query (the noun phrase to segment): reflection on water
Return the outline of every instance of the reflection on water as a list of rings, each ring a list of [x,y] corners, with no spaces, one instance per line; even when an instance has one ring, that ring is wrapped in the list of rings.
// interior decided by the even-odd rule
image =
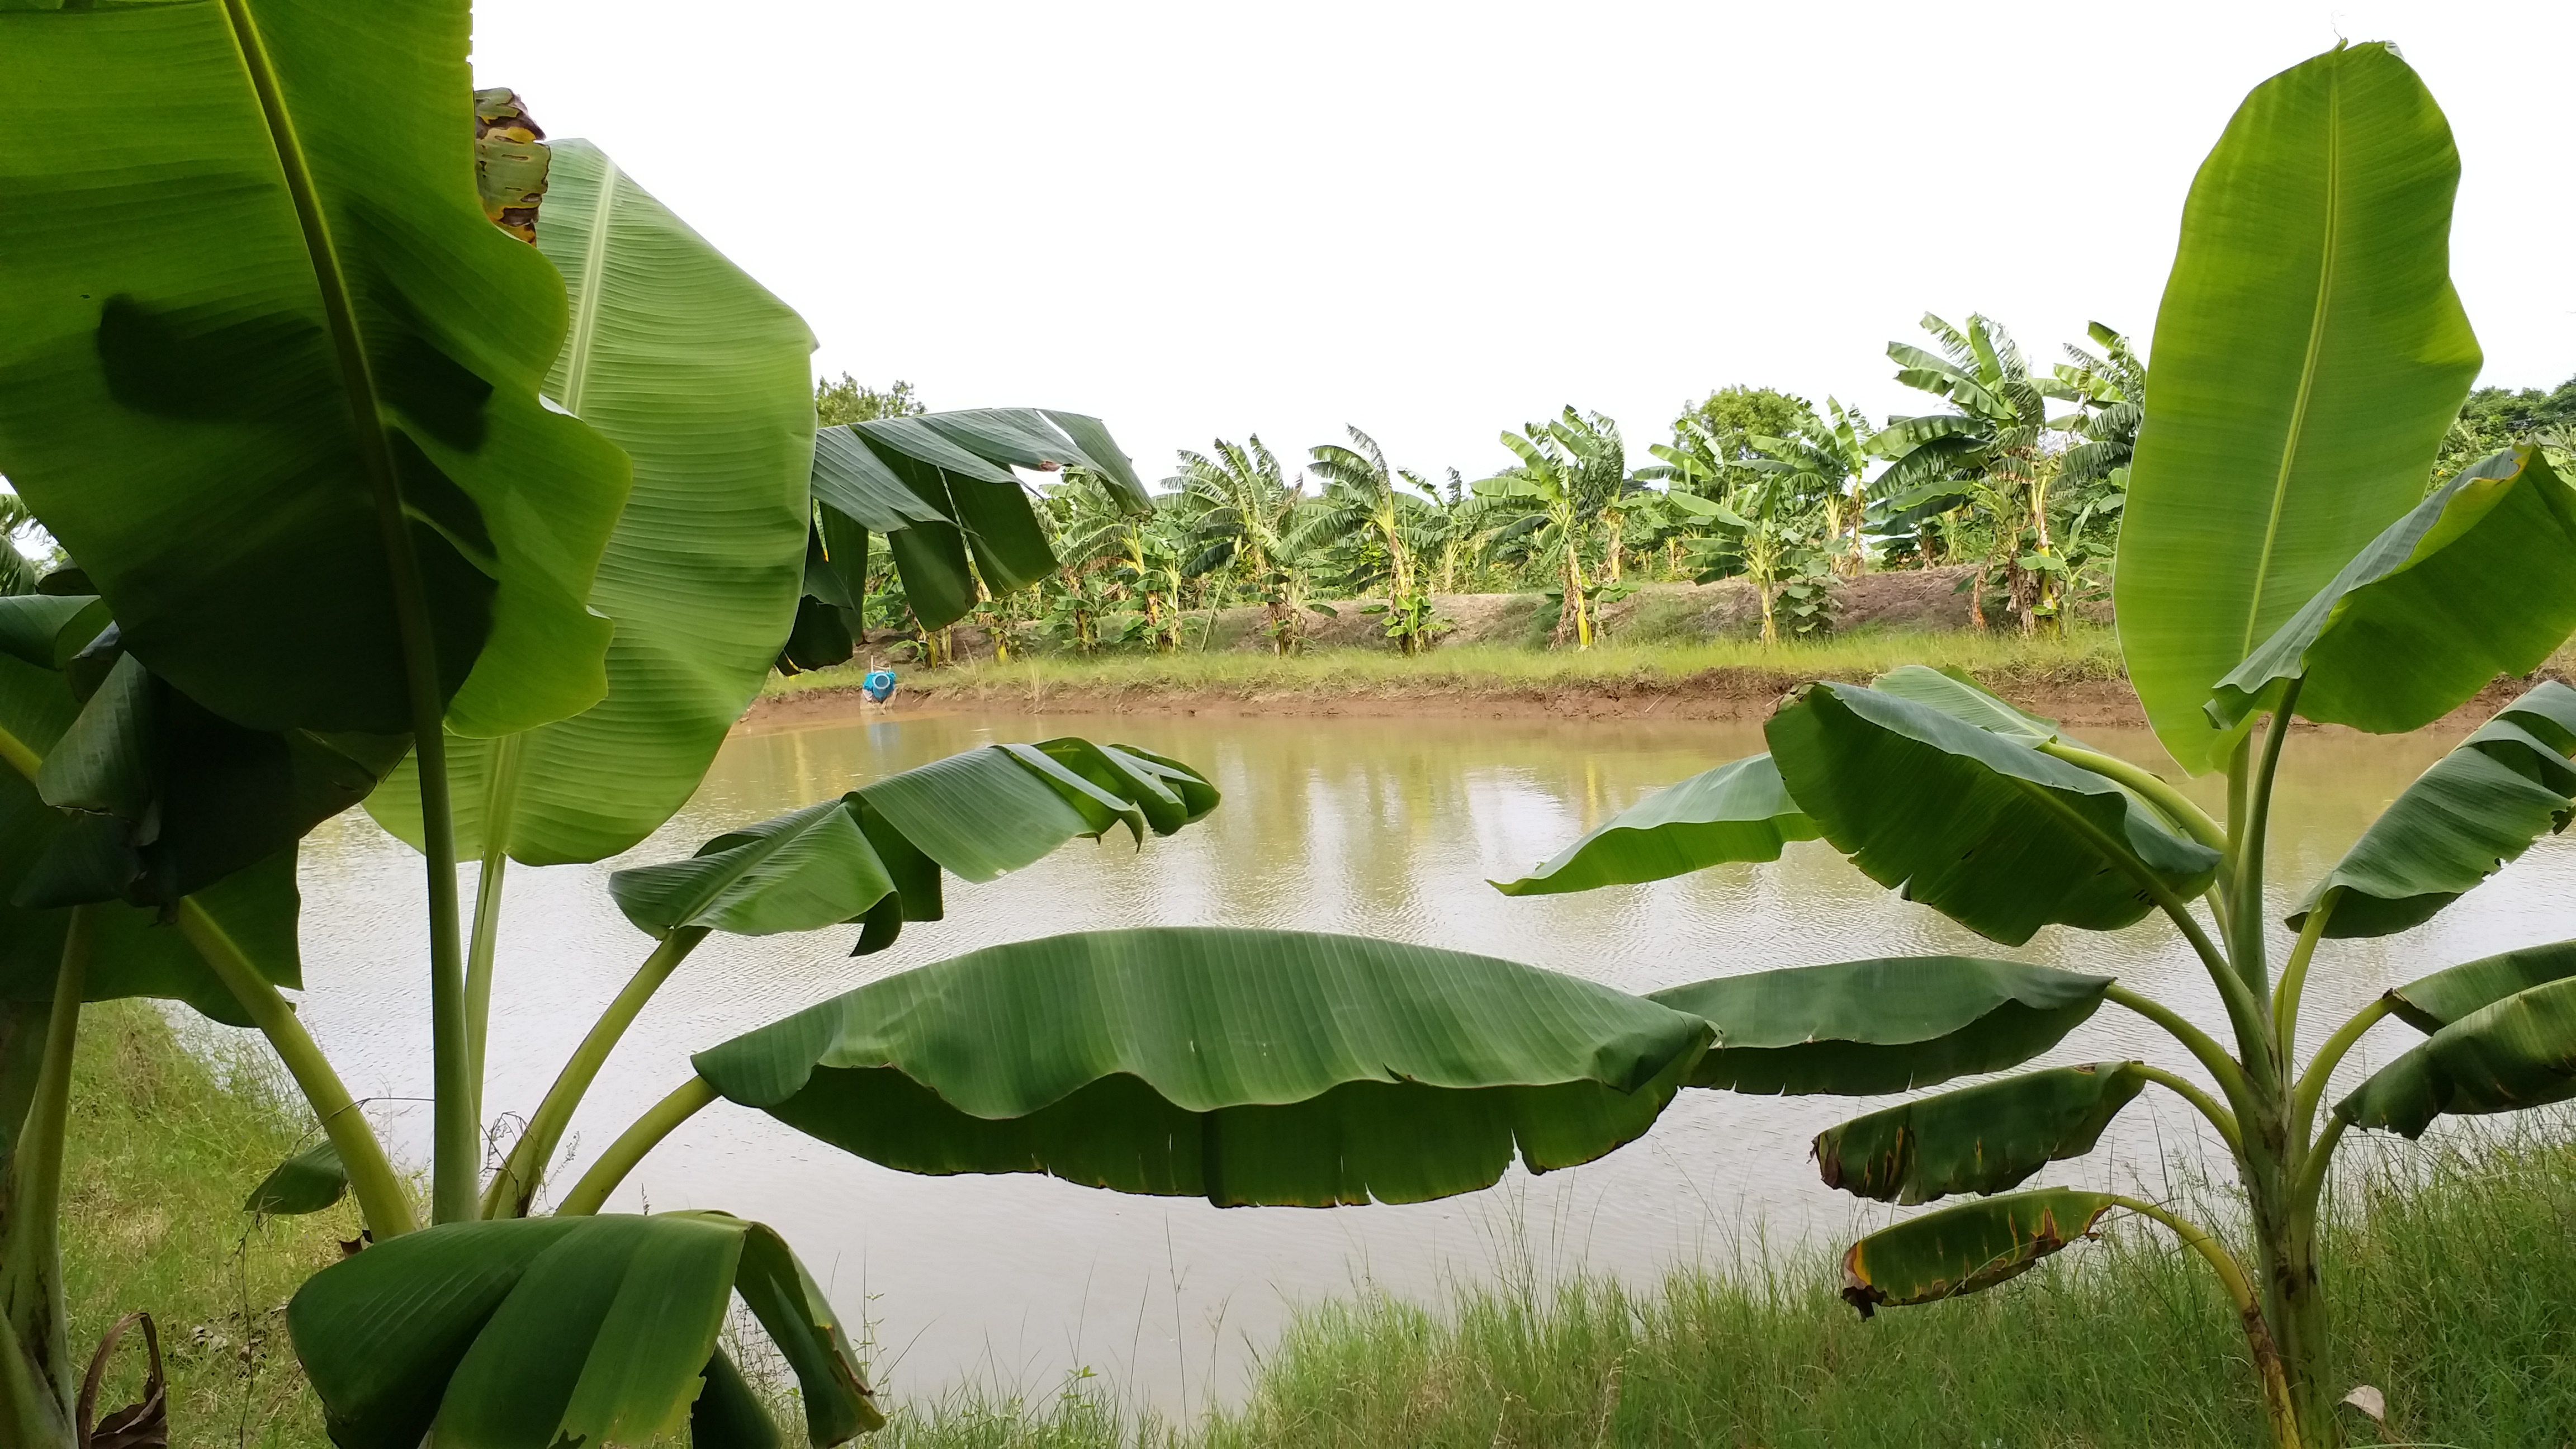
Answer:
[[[687,1073],[686,1054],[877,976],[999,941],[1084,929],[1153,924],[1223,924],[1356,932],[1506,956],[1641,991],[1724,973],[1882,955],[1961,950],[2113,972],[2217,1021],[2216,1000],[2187,951],[2155,920],[2110,937],[2049,930],[2020,951],[1999,948],[1871,884],[1822,844],[1793,846],[1781,862],[1575,896],[1509,900],[1488,889],[1656,787],[1763,746],[1752,724],[920,716],[736,737],[684,813],[629,858],[595,867],[512,870],[495,999],[489,1113],[530,1111],[575,1041],[650,946],[605,897],[609,868],[682,855],[708,836],[988,740],[1078,735],[1137,743],[1203,768],[1227,794],[1217,814],[1173,839],[1076,844],[1002,882],[950,889],[948,921],[908,928],[895,950],[853,961],[855,928],[764,940],[718,937],[702,947],[642,1016],[578,1119],[558,1181]],[[696,1118],[635,1173],[614,1208],[721,1207],[783,1228],[847,1314],[868,1319],[896,1392],[922,1394],[970,1373],[1033,1389],[1084,1363],[1176,1410],[1231,1396],[1292,1305],[1369,1281],[1418,1296],[1509,1263],[1549,1274],[1577,1266],[1641,1278],[1674,1261],[1727,1255],[1756,1230],[1777,1243],[1879,1223],[1888,1210],[1826,1191],[1805,1159],[1809,1136],[1851,1110],[1845,1102],[1685,1093],[1648,1138],[1598,1163],[1435,1204],[1324,1210],[1212,1208],[1199,1201],[1129,1198],[1033,1177],[910,1178],[843,1155],[755,1114],[720,1105]],[[307,1020],[361,1096],[373,1094],[413,1161],[427,1154],[429,1061],[417,859],[358,816],[320,831],[305,851]],[[2385,942],[2329,944],[2312,978],[2313,1009],[2345,1014],[2389,983],[2494,950],[2576,934],[2567,892],[2576,854],[2552,839],[2478,894],[2477,905]],[[2272,851],[2280,913],[2448,740],[2300,735],[2286,753]],[[2162,1188],[2170,1155],[2198,1142],[2195,1119],[2151,1095],[2127,1113],[2091,1160],[2055,1167],[2039,1181]],[[2194,1073],[2183,1055],[2108,1008],[2051,1060],[2141,1057]],[[2097,731],[2091,743],[2144,761],[2158,757],[2145,734]],[[2355,1058],[2384,1060],[2409,1034],[2384,1025]]]

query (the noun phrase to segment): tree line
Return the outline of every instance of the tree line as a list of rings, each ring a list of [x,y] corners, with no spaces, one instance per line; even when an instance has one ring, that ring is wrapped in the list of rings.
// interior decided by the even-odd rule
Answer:
[[[1540,593],[1554,621],[1551,645],[1583,649],[1599,640],[1601,609],[1648,583],[1745,579],[1755,590],[1765,644],[1830,630],[1834,582],[1879,569],[1960,565],[1971,626],[2052,632],[2071,610],[2108,598],[2132,452],[2144,413],[2148,362],[2128,336],[2100,323],[2044,367],[2032,361],[2000,321],[1972,314],[1963,327],[1926,314],[1926,345],[1890,342],[1897,380],[1933,399],[1926,411],[1877,421],[1829,396],[1822,407],[1778,387],[1729,385],[1681,409],[1662,439],[1634,457],[1614,419],[1573,407],[1499,436],[1511,465],[1476,480],[1397,467],[1361,428],[1286,460],[1257,434],[1180,452],[1149,516],[1133,516],[1098,476],[1070,468],[1039,489],[1059,573],[1027,593],[983,594],[971,616],[1003,658],[1025,651],[1181,650],[1211,643],[1218,609],[1257,606],[1260,635],[1281,655],[1303,648],[1315,618],[1356,610],[1374,617],[1391,645],[1409,654],[1430,647],[1448,625],[1434,601],[1453,593]],[[2428,486],[2515,439],[2576,426],[2576,378],[2552,391],[2480,388],[2467,399]],[[879,390],[846,377],[816,387],[824,425],[924,412],[910,383]],[[946,657],[947,633],[915,627],[890,559],[869,572],[868,622],[911,634],[932,660]]]
[[[1766,643],[1831,628],[1831,582],[1875,569],[1970,564],[1969,614],[1980,629],[1998,612],[2025,633],[2052,628],[2068,607],[2104,594],[2147,373],[2129,340],[2105,326],[2046,369],[2034,367],[2001,324],[1973,315],[1963,329],[1927,315],[1930,347],[1891,343],[1899,379],[1938,400],[1926,413],[1874,422],[1860,411],[1763,386],[1723,387],[1679,411],[1665,437],[1634,455],[1614,419],[1574,407],[1499,436],[1511,464],[1472,482],[1453,467],[1437,478],[1395,464],[1361,428],[1289,462],[1257,435],[1181,452],[1147,516],[1134,516],[1100,479],[1076,467],[1042,485],[1040,514],[1061,567],[1036,590],[982,594],[972,616],[1004,658],[1025,649],[1170,651],[1209,643],[1217,609],[1257,606],[1262,637],[1280,654],[1302,648],[1314,617],[1355,609],[1375,617],[1391,645],[1408,653],[1430,647],[1446,627],[1435,599],[1455,593],[1539,592],[1553,615],[1552,645],[1588,649],[1600,636],[1600,610],[1648,583],[1744,578],[1755,587]],[[817,409],[825,426],[925,411],[908,382],[880,390],[847,377],[817,385]],[[890,559],[868,573],[868,622],[900,631],[913,621]],[[944,631],[910,629],[934,659],[945,653]]]

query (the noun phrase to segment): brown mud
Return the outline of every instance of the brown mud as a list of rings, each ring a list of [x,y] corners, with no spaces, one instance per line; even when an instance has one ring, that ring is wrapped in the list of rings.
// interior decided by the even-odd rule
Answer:
[[[1441,677],[1397,684],[1260,686],[1239,690],[1134,682],[1031,687],[985,678],[942,679],[938,673],[908,676],[900,693],[886,705],[872,705],[855,688],[833,688],[762,698],[746,714],[736,730],[751,732],[851,721],[966,712],[1169,715],[1223,718],[1440,718],[1758,721],[1807,676],[1752,668],[1723,668],[1688,674],[1540,683]],[[2056,720],[2070,729],[2143,728],[2148,722],[2126,680],[2017,678],[2008,675],[1983,679],[1985,686],[2023,710]],[[2476,727],[2537,680],[2500,678],[2432,728],[2461,731]]]

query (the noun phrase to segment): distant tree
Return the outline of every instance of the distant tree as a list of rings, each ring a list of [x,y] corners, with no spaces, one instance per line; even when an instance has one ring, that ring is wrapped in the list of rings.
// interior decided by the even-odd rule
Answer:
[[[1741,451],[1743,458],[1753,456],[1747,439],[1755,436],[1790,437],[1816,417],[1813,404],[1801,397],[1774,388],[1739,385],[1719,389],[1685,410],[1674,424],[1678,433],[1683,419],[1695,419],[1719,443]]]
[[[898,380],[884,391],[861,383],[845,372],[837,381],[817,381],[816,404],[819,425],[825,427],[889,417],[918,416],[928,411],[908,381]]]
[[[1419,524],[1414,534],[1420,588],[1425,595],[1454,593],[1458,568],[1471,537],[1467,526],[1472,522],[1464,481],[1456,468],[1450,468],[1445,488],[1407,470],[1399,475],[1419,493],[1425,506],[1418,513]]]
[[[2471,392],[2440,450],[2428,486],[2444,482],[2471,463],[2522,440],[2544,432],[2563,435],[2576,429],[2576,377],[2547,392],[2532,387],[2516,391],[2497,386],[2481,387]]]
[[[1761,455],[1753,438],[1794,436],[1816,420],[1815,408],[1805,399],[1778,389],[1740,385],[1721,389],[1682,410],[1673,421],[1671,443],[1649,444],[1648,451],[1663,462],[1637,470],[1638,478],[1659,480],[1707,498],[1722,499],[1758,480],[1759,472],[1749,466]]]
[[[33,593],[37,567],[16,547],[16,534],[34,520],[22,501],[14,492],[0,491],[0,595]]]

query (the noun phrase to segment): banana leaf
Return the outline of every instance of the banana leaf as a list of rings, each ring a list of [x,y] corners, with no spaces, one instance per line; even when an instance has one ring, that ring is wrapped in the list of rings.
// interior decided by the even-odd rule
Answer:
[[[13,219],[0,250],[0,468],[115,608],[126,648],[192,699],[247,729],[402,734],[428,709],[465,734],[506,734],[578,712],[602,698],[611,626],[585,605],[628,487],[628,460],[592,427],[543,406],[539,387],[569,324],[561,280],[540,256],[487,220],[476,183],[469,5],[438,0],[364,18],[318,0],[190,1],[160,5],[14,10],[0,55],[0,89],[22,100],[0,116],[0,213]],[[425,658],[422,701],[413,698],[395,580],[416,569],[422,610],[410,637]]]
[[[2565,941],[2500,953],[2455,966],[2389,990],[2387,996],[2395,1015],[2429,1035],[2497,1001],[2527,989],[2576,976],[2576,941]]]
[[[1769,754],[1734,761],[1669,787],[1622,811],[1519,880],[1489,883],[1507,896],[1563,893],[1664,879],[1724,862],[1777,860],[1787,841],[1815,839],[1819,831],[1790,798]]]
[[[815,417],[808,363],[814,338],[798,315],[720,253],[588,141],[557,141],[536,242],[570,294],[575,323],[544,379],[545,396],[603,433],[633,460],[634,484],[589,594],[589,606],[615,624],[606,658],[607,696],[580,713],[505,740],[449,740],[448,757],[459,851],[480,855],[496,822],[510,858],[529,864],[592,862],[631,848],[670,817],[695,790],[729,729],[760,688],[796,616],[808,522]],[[417,847],[422,840],[417,789],[409,767],[369,804],[381,824]]]
[[[820,430],[809,488],[828,528],[836,517],[845,528],[883,533],[916,622],[926,629],[943,628],[968,614],[978,599],[978,579],[994,594],[1010,592],[1054,575],[1059,566],[1030,498],[1010,468],[1050,470],[1077,465],[1101,478],[1121,505],[1140,513],[1151,507],[1141,481],[1100,420],[1054,409],[996,408],[874,419]],[[830,662],[825,654],[809,647],[795,662]]]
[[[1036,1172],[1122,1192],[1203,1197],[1219,1205],[1424,1201],[1492,1185],[1515,1157],[1539,1172],[1591,1161],[1646,1132],[1710,1038],[1701,1019],[1593,983],[1491,958],[1356,937],[1191,927],[1081,933],[995,947],[883,979],[697,1055],[696,1070],[722,1094],[833,1145],[899,1170],[928,1174]]]
[[[2510,704],[2411,783],[2307,895],[2289,922],[2296,929],[2329,894],[2335,901],[2323,934],[2336,939],[2388,935],[2426,921],[2527,849],[2540,835],[2565,830],[2576,804],[2576,689],[2546,680]]]
[[[99,633],[105,616],[93,597],[32,595],[0,598],[0,1001],[47,1001],[53,996],[69,911],[32,902],[64,895],[103,899],[83,996],[90,1001],[149,996],[183,1001],[210,1018],[240,1027],[250,1024],[236,1000],[175,928],[163,924],[159,898],[146,908],[118,903],[123,893],[63,888],[95,883],[102,874],[123,883],[134,859],[131,824],[114,816],[69,813],[45,802],[36,784],[62,738],[84,715],[67,671],[80,645]],[[300,829],[273,844],[270,854],[205,885],[191,897],[236,942],[261,974],[282,986],[300,986],[293,841]]]
[[[2387,44],[2340,46],[2268,80],[2249,95],[2198,172],[2186,202],[2176,259],[2156,322],[2145,412],[2132,467],[2115,590],[2124,658],[2156,734],[2181,765],[2197,773],[2223,764],[2246,725],[2216,726],[2202,711],[2211,689],[2312,600],[2368,543],[2419,501],[2436,452],[2480,366],[2481,354],[2448,274],[2448,240],[2460,165],[2447,122],[2422,82]]]
[[[1147,829],[1165,836],[1205,816],[1219,801],[1214,787],[1183,765],[1131,747],[1097,745],[1069,737],[1035,745],[989,745],[873,782],[848,794],[709,839],[690,859],[619,871],[611,877],[610,893],[631,922],[652,935],[693,928],[757,936],[863,922],[857,955],[891,946],[904,922],[941,918],[940,869],[979,883],[1034,862],[1078,834],[1095,838],[1123,823],[1140,842]]]
[[[324,1210],[341,1200],[349,1187],[345,1168],[337,1147],[327,1140],[287,1158],[256,1186],[244,1204],[243,1211],[272,1215],[306,1215]]]
[[[2176,833],[2108,780],[1907,698],[1847,684],[1821,683],[1802,688],[1771,717],[1765,731],[1791,795],[1865,874],[1997,941],[2018,946],[2049,923],[2106,931],[2132,924],[2153,908],[2152,896],[2133,872],[2143,872],[2185,900],[2203,891],[2218,866],[2219,854]]]
[[[2556,477],[2536,446],[2526,444],[2467,467],[2376,538],[2265,643],[2217,685],[2205,709],[2214,725],[2227,730],[2254,714],[2276,709],[2289,681],[2300,680],[2297,715],[2377,733],[2403,733],[2430,723],[2471,698],[2500,674],[2522,675],[2543,661],[2576,630],[2576,493]]]
[[[1691,1086],[1758,1094],[1885,1095],[2018,1065],[2048,1050],[2092,1015],[2115,979],[2017,962],[1955,956],[1925,956],[1876,959],[1740,974],[1659,990],[1647,999],[1705,1018],[1718,1034],[1687,1082]]]
[[[2490,1115],[2576,1099],[2576,979],[2558,979],[2505,996],[2444,1026],[2375,1073],[2336,1106],[2336,1113],[2355,1126],[2395,1131],[2409,1138],[2419,1137],[2437,1115]]]
[[[2033,747],[2065,738],[2056,721],[2023,712],[1956,671],[1911,663],[1872,679],[1869,688],[1921,704],[2001,737]]]
[[[1858,1196],[1913,1205],[1958,1193],[1994,1194],[2016,1187],[2050,1162],[2089,1155],[2111,1121],[2147,1085],[2135,1062],[2103,1062],[2040,1071],[1920,1099],[1846,1121],[1816,1136],[1812,1148],[1823,1182]]]
[[[1923,1214],[1858,1240],[1845,1254],[1843,1297],[1867,1319],[1878,1306],[1908,1306],[1979,1291],[2017,1276],[2091,1231],[2097,1221],[2118,1204],[2112,1195],[2067,1189],[2044,1189],[1978,1200]]]
[[[837,1445],[884,1423],[836,1312],[784,1242],[763,1225],[713,1211],[638,1216],[553,1217],[448,1224],[379,1243],[309,1278],[288,1305],[287,1324],[299,1359],[324,1406],[327,1428],[340,1449],[416,1449],[430,1436],[443,1449],[558,1449],[567,1445],[643,1445],[680,1432],[709,1393],[717,1397],[696,1427],[719,1429],[718,1444],[757,1443],[737,1370],[721,1357],[718,1334],[737,1292],[794,1371],[810,1444]]]
[[[147,671],[134,655],[114,649],[108,674],[46,754],[34,781],[46,803],[67,812],[64,829],[17,890],[20,904],[52,907],[118,899],[160,909],[291,847],[314,827],[364,799],[409,747],[408,737],[249,730],[213,713]]]

